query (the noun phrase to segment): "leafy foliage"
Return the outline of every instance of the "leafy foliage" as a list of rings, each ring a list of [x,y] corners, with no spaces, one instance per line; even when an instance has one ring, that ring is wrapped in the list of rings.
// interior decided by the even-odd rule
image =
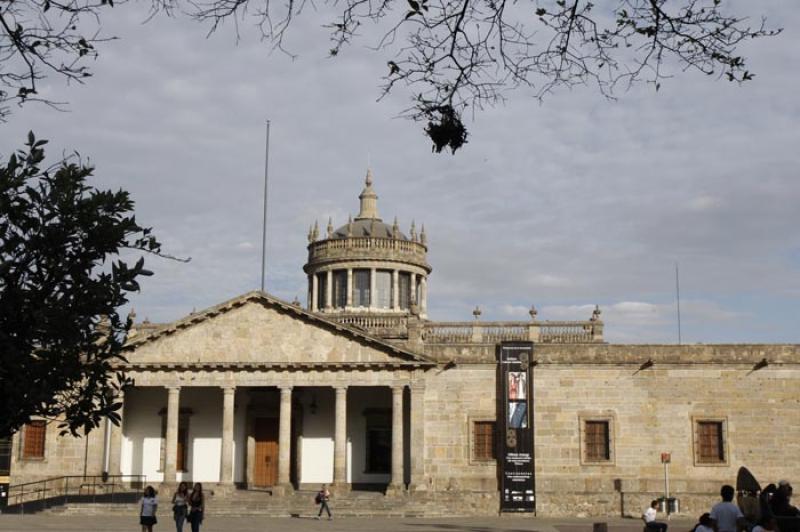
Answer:
[[[781,30],[767,28],[763,19],[752,24],[746,16],[732,13],[727,0],[416,0],[326,0],[335,17],[328,26],[333,42],[329,55],[337,57],[345,46],[360,36],[360,29],[367,24],[384,29],[373,48],[392,56],[383,86],[383,97],[399,87],[409,87],[413,104],[404,115],[418,121],[427,121],[443,109],[453,109],[447,120],[461,125],[449,130],[455,135],[461,135],[463,111],[502,101],[506,90],[525,87],[540,99],[554,90],[592,84],[606,97],[614,98],[617,90],[641,81],[652,84],[657,91],[673,72],[692,70],[740,83],[754,78],[738,48],[746,40],[777,35]],[[13,99],[20,102],[38,98],[36,83],[48,70],[79,82],[90,74],[84,61],[97,55],[97,45],[104,40],[97,32],[82,36],[83,26],[99,19],[102,10],[113,5],[111,0],[6,0],[0,3],[0,105]],[[211,33],[228,20],[238,27],[240,19],[253,18],[264,38],[285,52],[284,40],[295,19],[304,14],[307,0],[287,0],[283,2],[244,0],[153,0],[153,13],[182,11],[211,26]],[[446,146],[462,146],[466,137],[447,138]],[[441,128],[426,127],[426,134],[441,134]],[[441,144],[432,138],[436,152]]]
[[[46,140],[38,140],[30,132],[24,149],[12,154],[0,169],[0,436],[10,435],[34,416],[59,420],[63,432],[89,431],[107,417],[118,423],[120,403],[115,400],[126,376],[114,369],[114,365],[124,361],[121,350],[131,322],[120,317],[118,309],[127,302],[127,293],[139,290],[138,278],[152,274],[144,266],[143,257],[131,265],[118,258],[120,250],[130,249],[159,254],[161,247],[149,228],[140,227],[133,215],[134,204],[127,192],[98,190],[86,184],[94,169],[81,164],[76,155],[44,170]]]

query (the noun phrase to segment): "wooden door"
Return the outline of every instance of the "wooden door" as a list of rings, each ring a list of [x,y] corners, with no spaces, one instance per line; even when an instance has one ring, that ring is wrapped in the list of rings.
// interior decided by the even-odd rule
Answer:
[[[265,487],[277,485],[278,475],[278,455],[279,451],[278,442],[278,438],[279,426],[277,418],[256,418],[254,431],[255,441],[254,485],[258,487]]]

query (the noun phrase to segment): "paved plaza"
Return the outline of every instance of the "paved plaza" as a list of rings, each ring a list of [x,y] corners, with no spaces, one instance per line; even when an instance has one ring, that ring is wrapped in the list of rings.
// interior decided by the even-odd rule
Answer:
[[[293,518],[263,518],[259,517],[217,518],[211,516],[203,523],[202,532],[314,532],[319,531],[354,532],[379,530],[383,532],[592,532],[594,522],[607,522],[609,532],[642,532],[641,521],[633,519],[607,518],[585,519],[563,518],[527,518],[517,517],[416,519],[410,518],[347,518],[317,521],[309,517]],[[97,531],[140,531],[136,517],[35,515],[25,516],[0,515],[0,531],[66,531],[92,532]],[[670,530],[685,532],[691,529],[692,524],[690,520],[681,519],[670,522]],[[158,532],[173,532],[174,525],[169,516],[163,516],[154,530]],[[190,530],[187,524],[183,530]]]

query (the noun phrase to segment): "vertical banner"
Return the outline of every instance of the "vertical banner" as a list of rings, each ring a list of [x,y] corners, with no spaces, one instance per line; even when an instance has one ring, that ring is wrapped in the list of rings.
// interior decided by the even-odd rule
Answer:
[[[532,409],[532,395],[533,387],[532,376],[533,342],[502,342],[498,349],[498,417],[497,421],[500,476],[501,512],[535,512]]]

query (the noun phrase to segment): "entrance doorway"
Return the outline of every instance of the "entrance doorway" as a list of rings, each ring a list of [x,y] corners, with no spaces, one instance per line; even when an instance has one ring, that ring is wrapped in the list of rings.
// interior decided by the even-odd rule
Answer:
[[[272,417],[256,417],[254,424],[255,453],[254,462],[254,486],[259,487],[270,487],[277,484],[278,476],[278,465],[279,447],[278,442],[279,426],[279,422],[278,418]]]

